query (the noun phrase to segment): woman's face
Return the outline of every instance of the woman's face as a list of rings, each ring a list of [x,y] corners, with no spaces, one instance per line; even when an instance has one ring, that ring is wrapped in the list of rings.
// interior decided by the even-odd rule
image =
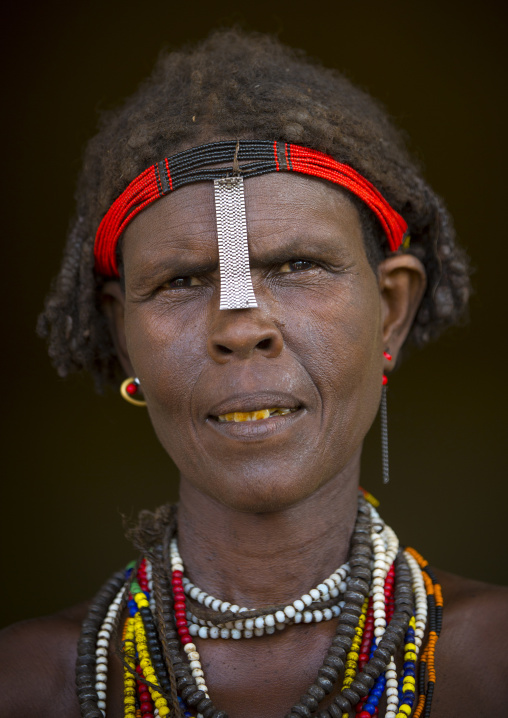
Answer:
[[[135,375],[139,378],[157,436],[178,467],[183,480],[234,509],[255,512],[281,509],[304,499],[347,467],[357,454],[379,406],[383,368],[383,327],[387,313],[381,298],[378,281],[366,257],[358,213],[346,194],[325,182],[304,177],[275,174],[252,178],[245,182],[247,225],[253,284],[259,309],[219,311],[218,255],[213,183],[189,185],[155,203],[132,222],[124,235],[123,252],[125,279],[124,330],[128,356]],[[234,413],[281,409],[281,414],[251,421],[235,421]]]

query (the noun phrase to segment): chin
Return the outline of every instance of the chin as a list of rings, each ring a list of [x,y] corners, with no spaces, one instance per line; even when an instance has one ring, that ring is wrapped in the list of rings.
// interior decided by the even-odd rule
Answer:
[[[314,493],[318,487],[309,486],[308,478],[299,482],[274,482],[272,474],[264,480],[261,478],[257,480],[247,480],[240,486],[236,485],[223,487],[212,496],[225,506],[233,510],[245,513],[273,513],[286,510],[304,500]]]

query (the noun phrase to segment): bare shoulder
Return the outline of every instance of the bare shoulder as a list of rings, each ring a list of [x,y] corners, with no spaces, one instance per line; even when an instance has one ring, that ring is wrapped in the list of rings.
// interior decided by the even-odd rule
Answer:
[[[0,632],[0,715],[15,715],[20,718],[36,715],[57,718],[79,718],[80,712],[76,697],[74,675],[77,646],[82,621],[89,605],[85,603],[47,617],[24,621],[13,625]]]
[[[435,715],[488,716],[504,713],[508,700],[508,656],[505,645],[508,634],[508,588],[462,578],[448,573],[435,571],[442,586],[444,603],[443,626],[436,652],[436,670]]]

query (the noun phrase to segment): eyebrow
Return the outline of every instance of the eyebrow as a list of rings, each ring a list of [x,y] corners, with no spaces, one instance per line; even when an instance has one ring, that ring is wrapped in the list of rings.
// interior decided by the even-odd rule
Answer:
[[[250,265],[252,270],[284,263],[295,258],[305,258],[314,259],[321,258],[336,261],[344,258],[345,251],[339,241],[334,242],[332,238],[316,238],[316,236],[301,234],[288,239],[283,247],[271,248],[265,244],[260,255],[253,247],[249,245]],[[167,258],[157,257],[141,270],[133,283],[134,287],[141,286],[147,282],[164,278],[169,278],[169,275],[178,276],[207,275],[218,271],[219,267],[218,258],[192,258],[192,249],[191,254],[181,246],[176,250],[169,250]]]

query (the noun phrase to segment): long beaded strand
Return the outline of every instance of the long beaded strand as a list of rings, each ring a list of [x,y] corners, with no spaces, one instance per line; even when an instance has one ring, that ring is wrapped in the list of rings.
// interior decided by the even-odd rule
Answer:
[[[154,552],[154,587],[156,595],[159,625],[165,651],[166,662],[171,671],[176,678],[176,684],[181,697],[188,706],[198,706],[206,718],[228,718],[223,711],[216,710],[212,702],[196,682],[189,664],[195,659],[199,659],[199,655],[184,625],[176,626],[175,610],[181,605],[180,598],[183,602],[183,606],[185,610],[185,603],[183,591],[173,596],[170,583],[167,577],[165,569],[169,560],[169,544],[172,533],[170,526],[165,529],[165,536],[162,547],[157,548]],[[182,659],[180,648],[182,637],[184,641],[184,651],[186,658]],[[173,701],[174,709],[178,711],[178,701]]]
[[[76,676],[76,684],[81,713],[83,718],[103,718],[103,713],[98,704],[99,698],[95,685],[97,663],[99,656],[107,657],[107,650],[102,647],[97,647],[98,634],[112,602],[116,597],[124,582],[123,572],[118,572],[103,586],[91,604],[87,616],[83,622],[77,649]]]
[[[136,713],[136,681],[133,673],[136,665],[135,660],[136,654],[135,639],[134,618],[128,617],[125,622],[123,641],[124,669],[124,718],[135,717]]]
[[[411,554],[422,570],[422,577],[425,583],[427,598],[429,625],[429,633],[426,646],[423,652],[420,662],[419,687],[419,697],[417,707],[414,714],[414,718],[429,718],[436,678],[434,664],[435,648],[441,631],[443,602],[441,588],[427,562],[416,550],[408,547],[407,552]],[[426,673],[428,677],[427,686],[425,689],[425,679]]]
[[[120,607],[123,603],[124,596],[127,590],[124,584],[120,589],[108,609],[104,620],[98,633],[97,648],[101,648],[104,652],[97,654],[96,666],[95,687],[98,698],[98,706],[105,716],[106,706],[107,676],[108,666],[108,652],[110,639],[116,623]]]

